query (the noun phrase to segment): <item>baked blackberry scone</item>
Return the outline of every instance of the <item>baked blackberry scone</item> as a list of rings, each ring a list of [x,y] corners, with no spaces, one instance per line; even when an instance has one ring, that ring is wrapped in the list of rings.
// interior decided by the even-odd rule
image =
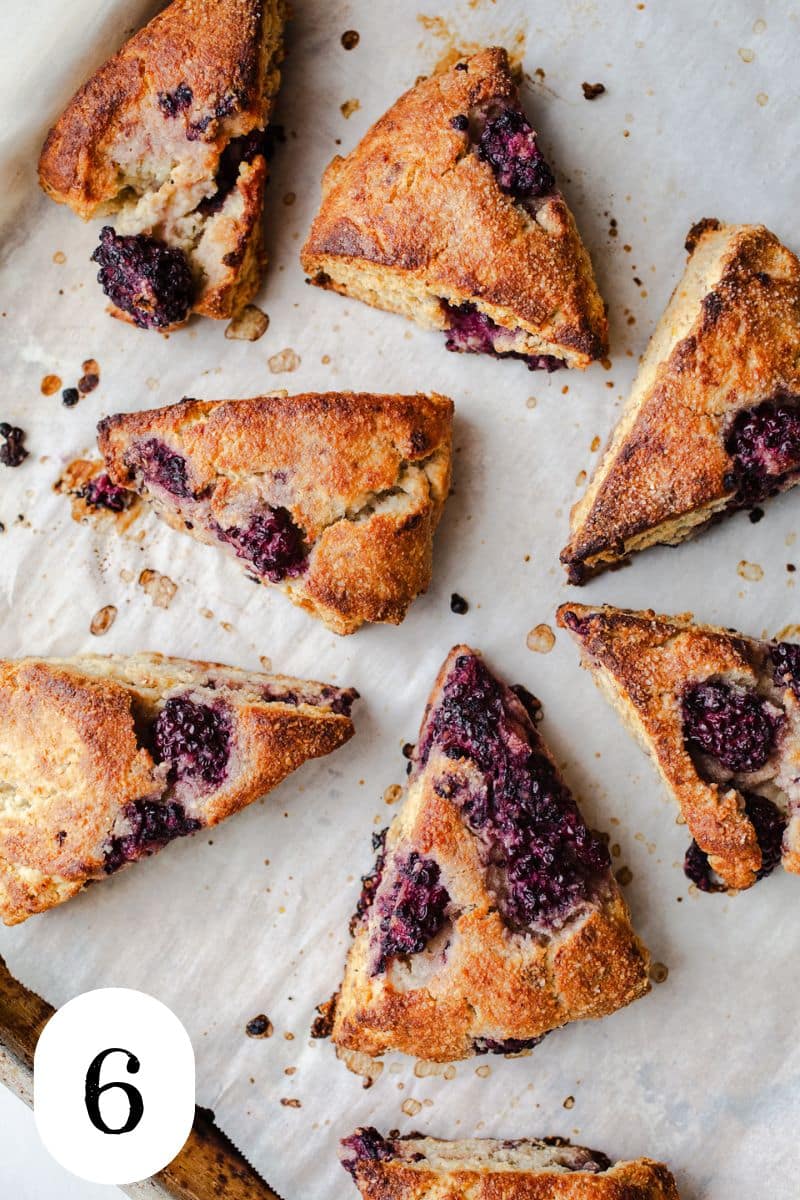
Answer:
[[[648,955],[631,928],[628,911],[612,874],[606,843],[588,828],[535,727],[538,704],[523,688],[509,688],[494,677],[474,650],[457,645],[445,661],[426,707],[403,808],[387,831],[375,838],[377,861],[364,886],[351,927],[354,936],[341,989],[325,1012],[336,1047],[375,1056],[394,1049],[425,1060],[452,1061],[483,1053],[517,1053],[536,1044],[550,1030],[576,1019],[607,1015],[648,991]]]
[[[383,1137],[375,1128],[364,1127],[342,1140],[341,1161],[354,1180],[364,1200],[501,1200],[679,1200],[675,1182],[666,1165],[646,1158],[614,1163],[604,1154],[555,1138],[536,1140],[467,1139],[450,1142],[416,1134]]]
[[[323,177],[321,206],[301,255],[302,265],[313,283],[410,318],[427,327],[446,331],[446,348],[523,359],[531,369],[584,368],[607,352],[607,322],[590,263],[569,209],[538,146],[536,135],[521,107],[505,49],[488,48],[413,86],[368,132],[347,158],[335,157]]]
[[[629,399],[592,482],[571,513],[571,539],[561,556],[571,582],[579,584],[593,574],[655,543],[678,544],[728,512],[750,507],[794,485],[800,477],[800,261],[763,226],[727,225],[708,218],[692,228],[687,238],[688,264],[644,355]]]
[[[100,423],[98,440],[112,483],[143,494],[169,524],[204,542],[221,545],[242,561],[253,580],[277,585],[294,601],[339,634],[351,633],[366,621],[400,623],[413,599],[427,588],[431,578],[433,536],[450,488],[452,401],[436,394],[407,396],[343,393],[287,395],[280,393],[239,401],[206,402],[188,399],[170,407],[109,417]]]
[[[29,658],[0,661],[0,916],[9,926],[71,898],[88,883],[156,851],[174,839],[214,825],[268,792],[305,761],[332,752],[354,734],[349,712],[356,692],[283,676],[247,672],[226,666],[143,653],[130,656],[82,656],[66,659]]]
[[[665,784],[677,802],[693,839],[685,860],[686,875],[704,891],[748,888],[781,863],[787,871],[800,872],[800,645],[750,638],[726,629],[692,624],[689,618],[571,604],[560,607],[557,620],[579,643],[583,664],[653,758]]]
[[[69,205],[83,219],[112,213],[115,223],[104,227],[92,258],[100,267],[98,279],[110,301],[109,312],[140,327],[170,330],[184,323],[192,312],[224,320],[246,304],[258,289],[265,262],[261,224],[267,175],[267,127],[280,80],[285,11],[283,0],[174,0],[148,24],[133,36],[76,94],[47,136],[39,162],[39,182],[50,198]]]

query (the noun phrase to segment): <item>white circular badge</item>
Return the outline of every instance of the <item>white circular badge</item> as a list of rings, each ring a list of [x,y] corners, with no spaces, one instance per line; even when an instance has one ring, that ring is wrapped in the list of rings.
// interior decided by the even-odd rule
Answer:
[[[44,1028],[37,1045],[34,1060],[34,1113],[39,1135],[51,1155],[71,1173],[95,1183],[123,1185],[142,1180],[164,1168],[183,1147],[193,1124],[195,1100],[195,1062],[190,1038],[179,1019],[163,1003],[142,992],[121,988],[104,988],[79,995],[57,1011]]]

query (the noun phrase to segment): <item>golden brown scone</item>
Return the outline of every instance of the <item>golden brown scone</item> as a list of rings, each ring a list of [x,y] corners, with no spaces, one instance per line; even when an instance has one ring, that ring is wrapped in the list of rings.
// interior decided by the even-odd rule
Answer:
[[[677,544],[725,513],[752,505],[797,483],[800,464],[800,261],[763,226],[726,225],[708,218],[692,228],[687,239],[688,265],[648,345],[628,402],[587,491],[571,511],[571,540],[560,557],[575,584],[655,543]]]
[[[368,132],[347,158],[334,157],[323,178],[321,206],[300,258],[311,282],[406,316],[427,327],[449,331],[448,348],[527,358],[530,368],[584,367],[607,352],[607,322],[589,259],[570,212],[536,144],[536,136],[522,112],[505,49],[488,48],[413,86]]]
[[[648,991],[648,955],[631,928],[628,911],[611,872],[605,842],[588,828],[532,722],[538,705],[524,689],[510,689],[494,678],[473,649],[457,645],[444,663],[426,708],[404,805],[387,832],[375,841],[378,859],[364,886],[352,927],[354,938],[332,1016],[332,1039],[340,1050],[375,1056],[394,1049],[425,1060],[451,1061],[482,1053],[514,1053],[533,1046],[545,1033],[572,1020],[607,1015]]]
[[[558,623],[571,632],[580,646],[583,665],[653,758],[667,788],[675,798],[694,840],[685,861],[686,874],[703,890],[721,890],[712,872],[729,888],[747,888],[782,862],[787,871],[800,871],[800,645],[754,639],[722,628],[694,624],[686,617],[669,617],[612,608],[567,604],[558,610]]]
[[[83,656],[67,659],[0,660],[0,917],[10,926],[74,896],[88,881],[101,878],[179,837],[216,824],[272,789],[306,760],[328,754],[353,736],[350,708],[357,693],[323,684],[142,652],[132,656]]]
[[[98,441],[113,482],[144,494],[168,523],[204,542],[224,545],[245,563],[251,577],[276,584],[294,601],[339,634],[351,633],[365,621],[400,623],[413,599],[427,588],[431,576],[433,536],[450,488],[452,401],[436,394],[403,396],[345,392],[291,396],[281,393],[246,400],[213,402],[186,400],[167,408],[109,417],[100,423]]]
[[[265,133],[279,85],[285,11],[283,0],[175,0],[134,36],[82,86],[48,134],[39,162],[40,185],[55,201],[68,204],[83,219],[114,213],[116,232],[108,226],[94,255],[112,314],[145,328],[171,329],[183,323],[191,312],[225,320],[249,301],[257,291],[265,264],[261,225],[267,169]]]
[[[365,1200],[679,1200],[675,1182],[666,1165],[644,1158],[612,1164],[607,1155],[557,1139],[470,1139],[447,1141],[416,1135],[385,1137],[369,1126],[342,1140],[341,1160]]]

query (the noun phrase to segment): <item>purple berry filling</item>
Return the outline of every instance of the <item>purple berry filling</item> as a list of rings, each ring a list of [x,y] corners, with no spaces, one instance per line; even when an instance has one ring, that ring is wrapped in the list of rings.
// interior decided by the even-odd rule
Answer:
[[[373,974],[384,970],[390,958],[420,953],[443,925],[450,898],[446,890],[440,883],[440,868],[435,861],[423,858],[413,850],[407,857],[396,862],[396,876],[390,888],[384,893],[377,896],[377,909],[380,920],[379,956]]]
[[[351,1151],[348,1155],[342,1155],[342,1165],[354,1178],[357,1164],[361,1161],[385,1161],[394,1157],[393,1145],[373,1127],[363,1127],[358,1129],[350,1136],[341,1140],[341,1145],[345,1151]]]
[[[265,701],[276,701],[295,706],[302,704],[328,707],[333,714],[350,716],[354,701],[360,697],[355,688],[339,689],[324,684],[319,693],[304,692],[289,688],[284,688],[278,685],[268,685],[262,692]]]
[[[711,756],[733,773],[749,773],[759,769],[767,762],[784,719],[783,715],[776,712],[755,692],[734,688],[722,682],[704,682],[688,686],[682,698],[683,731],[687,746]]]
[[[158,92],[157,96],[159,107],[166,118],[174,118],[191,105],[193,98],[192,90],[187,84],[180,82],[173,92]]]
[[[796,398],[766,401],[754,408],[740,412],[733,421],[725,440],[725,450],[733,460],[733,469],[726,478],[726,486],[736,489],[735,505],[747,505],[755,503],[777,493],[791,474],[800,470],[800,404]]]
[[[201,828],[202,823],[194,818],[187,817],[182,805],[174,801],[163,803],[141,799],[127,805],[122,814],[132,828],[128,834],[112,838],[104,858],[104,872],[111,874],[127,863],[156,852],[169,842],[177,838],[189,835]]]
[[[146,235],[118,236],[109,225],[101,230],[100,243],[90,258],[101,267],[97,277],[105,293],[116,307],[130,316],[139,328],[165,328],[185,320],[192,302],[193,286],[189,265],[182,251]]]
[[[0,438],[4,439],[4,444],[0,446],[0,464],[13,468],[19,467],[29,453],[23,445],[25,434],[21,428],[12,426],[7,422],[1,422],[0,427]]]
[[[229,716],[221,706],[211,706],[195,702],[184,696],[169,699],[155,721],[153,729],[154,758],[157,763],[169,763],[168,782],[173,783],[182,779],[198,780],[211,787],[217,787],[225,777],[230,754],[231,728]]]
[[[259,574],[274,582],[301,574],[306,564],[306,555],[303,543],[303,534],[285,507],[267,507],[264,511],[256,513],[245,528],[233,527],[224,530],[218,527],[219,536],[234,547],[237,556],[251,563]]]
[[[136,446],[130,458],[131,462],[141,471],[145,484],[159,486],[172,495],[181,498],[188,498],[192,496],[187,477],[187,464],[183,456],[173,451],[163,442],[156,438],[152,438]]]
[[[80,495],[88,505],[94,508],[104,508],[112,512],[121,513],[130,503],[133,495],[125,489],[113,484],[108,474],[103,473],[88,481],[81,490]]]
[[[386,856],[385,843],[388,827],[372,835],[372,847],[377,856],[372,871],[362,876],[362,890],[354,913],[350,922],[350,934],[354,935],[358,924],[369,910],[374,902],[376,894],[382,879]]]
[[[543,749],[524,701],[492,676],[479,657],[464,654],[457,657],[437,706],[430,712],[417,749],[417,763],[424,766],[435,748],[452,760],[472,758],[485,777],[481,788],[461,787],[453,775],[444,774],[440,785],[461,808],[464,820],[482,840],[486,865],[498,876],[498,904],[505,922],[519,932],[538,924],[557,925],[577,906],[591,897],[601,880],[607,878],[610,859],[602,839],[587,828],[570,793]]]
[[[545,195],[555,189],[555,182],[553,174],[538,148],[535,133],[521,110],[510,107],[487,119],[479,139],[478,150],[479,157],[490,164],[502,191],[521,201]]]
[[[771,646],[769,651],[773,669],[773,679],[776,686],[780,688],[790,687],[797,697],[800,698],[800,644],[781,642]]]
[[[510,1038],[502,1040],[498,1040],[487,1038],[478,1038],[474,1040],[473,1046],[475,1055],[481,1055],[489,1053],[497,1055],[516,1054],[528,1049],[532,1049],[539,1045],[546,1034],[528,1039],[520,1039]]]
[[[451,351],[487,354],[497,358],[514,358],[525,362],[530,370],[544,370],[549,373],[565,366],[564,361],[551,355],[530,355],[508,349],[496,349],[496,342],[500,339],[508,340],[513,334],[497,324],[487,315],[476,309],[475,305],[468,302],[455,307],[442,300],[442,305],[448,321],[446,348]]]
[[[774,803],[765,797],[754,793],[743,792],[743,796],[746,814],[753,826],[762,856],[762,864],[755,878],[759,880],[769,875],[781,861],[782,842],[787,820]],[[700,890],[708,893],[725,891],[725,886],[714,881],[707,855],[693,839],[688,849],[684,861],[684,873]]]
[[[267,154],[267,136],[265,130],[255,129],[248,134],[230,140],[225,147],[220,156],[216,178],[217,190],[213,195],[203,200],[197,208],[203,215],[211,215],[219,210],[227,197],[237,184],[241,163],[251,163],[256,156]]]

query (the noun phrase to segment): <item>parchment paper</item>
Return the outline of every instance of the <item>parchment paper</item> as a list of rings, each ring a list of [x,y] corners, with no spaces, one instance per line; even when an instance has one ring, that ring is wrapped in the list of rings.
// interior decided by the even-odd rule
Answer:
[[[257,302],[271,318],[267,335],[255,343],[224,340],[223,326],[203,320],[165,340],[111,321],[88,259],[98,233],[40,195],[33,168],[43,133],[72,91],[154,4],[42,0],[36,5],[3,7],[6,66],[0,74],[5,231],[0,288],[1,418],[24,426],[31,456],[18,471],[0,468],[0,654],[157,650],[256,667],[265,654],[278,670],[357,686],[357,738],[333,757],[305,766],[268,798],[208,835],[187,839],[64,906],[0,935],[0,950],[14,972],[56,1004],[97,985],[144,988],[170,1005],[188,1027],[197,1053],[199,1099],[287,1200],[355,1195],[336,1161],[336,1142],[360,1122],[442,1135],[566,1135],[619,1157],[647,1154],[669,1161],[688,1200],[786,1200],[797,1195],[798,1052],[798,881],[781,873],[739,898],[692,896],[679,866],[688,839],[650,766],[582,671],[564,634],[546,656],[526,649],[526,634],[571,596],[557,561],[570,509],[617,415],[650,331],[682,267],[685,231],[701,216],[763,222],[800,250],[797,95],[798,10],[790,3],[521,2],[409,4],[296,0],[278,114],[288,133],[275,161],[267,200],[271,267]],[[413,739],[439,661],[457,639],[479,646],[499,672],[530,687],[545,704],[545,729],[590,820],[609,831],[633,877],[626,891],[637,928],[669,975],[648,997],[607,1020],[566,1028],[521,1060],[475,1059],[438,1075],[391,1056],[370,1091],[308,1033],[315,1009],[339,983],[359,877],[371,864],[370,834],[392,818],[383,791],[404,779],[401,743]],[[147,518],[124,535],[71,521],[69,503],[50,489],[65,464],[91,448],[95,421],[110,411],[166,404],[183,396],[241,397],[280,387],[443,390],[457,405],[455,489],[437,538],[434,584],[400,628],[372,628],[339,640],[274,592],[255,588],[231,562]],[[454,45],[500,42],[523,56],[524,100],[590,249],[612,322],[612,366],[579,373],[529,374],[523,365],[447,354],[441,336],[306,285],[296,256],[317,204],[322,168]],[[770,503],[761,524],[740,516],[679,550],[656,550],[584,589],[585,599],[660,608],[772,636],[800,617],[792,573],[800,496],[795,492]],[[71,411],[39,391],[46,373],[72,386],[89,356],[101,364],[101,386]],[[136,581],[145,567],[168,575],[179,587],[168,609],[156,607]],[[119,608],[116,622],[103,638],[88,632],[93,614],[109,603]],[[275,1025],[271,1039],[245,1037],[246,1021],[264,1011]],[[274,374],[267,360],[289,347],[301,358],[294,373]],[[581,82],[605,82],[607,94],[587,104]],[[466,617],[450,613],[454,590],[470,601]],[[361,34],[350,52],[339,43],[345,29]]]

